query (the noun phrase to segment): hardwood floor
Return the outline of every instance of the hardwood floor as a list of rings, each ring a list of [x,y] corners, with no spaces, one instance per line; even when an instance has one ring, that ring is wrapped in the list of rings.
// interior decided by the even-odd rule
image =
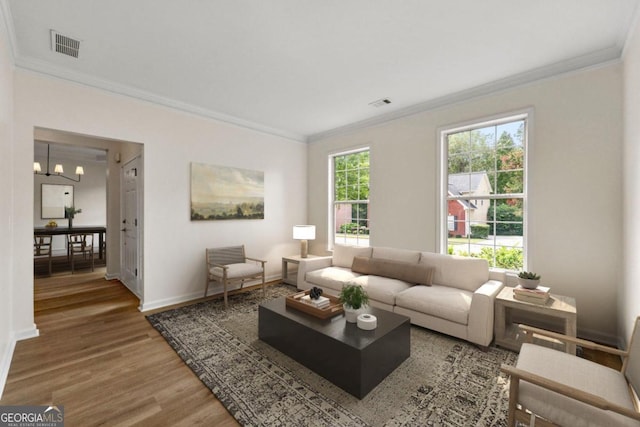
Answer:
[[[52,256],[52,275],[60,275],[64,276],[70,273],[71,267],[69,259],[65,256]],[[34,275],[38,278],[49,277],[48,266],[48,257],[39,257],[34,259]],[[90,258],[86,259],[81,256],[76,256],[74,262],[77,273],[84,273],[90,270]],[[100,259],[97,251],[94,255],[94,268],[104,267],[107,263],[105,258]]]
[[[40,332],[40,337],[17,342],[5,390],[0,405],[64,405],[66,425],[71,427],[101,425],[179,426],[183,425],[228,426],[239,425],[216,398],[200,381],[138,310],[138,301],[119,281],[105,281],[103,268],[98,268],[95,273],[78,273],[35,280],[35,320]],[[597,352],[585,352],[584,357],[612,367],[619,366],[620,361]]]
[[[117,425],[171,426],[188,425],[234,426],[238,424],[211,392],[200,381],[138,310],[138,301],[119,281],[105,281],[103,267],[95,272],[37,279],[35,285],[35,321],[40,333],[39,337],[17,342],[5,390],[0,405],[64,405],[66,426]]]

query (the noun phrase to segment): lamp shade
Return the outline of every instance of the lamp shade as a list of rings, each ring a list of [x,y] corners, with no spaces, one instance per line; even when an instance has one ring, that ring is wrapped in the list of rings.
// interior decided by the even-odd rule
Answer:
[[[54,172],[60,174],[64,173],[63,166],[60,164],[56,164],[54,170]]]
[[[34,172],[41,172],[41,166],[39,162],[34,162],[33,167]]]
[[[300,240],[315,240],[315,225],[295,225],[293,228],[293,239]]]
[[[76,175],[84,175],[84,171],[82,166],[77,166],[76,171],[75,170]]]

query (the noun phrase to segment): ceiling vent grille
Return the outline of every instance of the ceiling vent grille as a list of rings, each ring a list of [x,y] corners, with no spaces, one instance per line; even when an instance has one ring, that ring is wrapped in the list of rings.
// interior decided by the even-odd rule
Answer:
[[[380,99],[370,102],[368,105],[378,108],[389,104],[392,102],[389,99],[385,98],[381,99]]]
[[[71,38],[60,34],[55,31],[56,30],[51,30],[51,43],[53,51],[73,57],[78,58],[79,53],[80,41]]]

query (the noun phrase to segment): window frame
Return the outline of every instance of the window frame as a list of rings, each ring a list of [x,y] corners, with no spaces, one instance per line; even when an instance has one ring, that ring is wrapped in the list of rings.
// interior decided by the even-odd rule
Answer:
[[[520,110],[491,116],[456,124],[440,127],[437,131],[439,143],[437,147],[438,169],[438,208],[436,231],[437,241],[436,246],[441,254],[448,254],[448,231],[449,219],[448,201],[453,200],[464,200],[464,196],[449,198],[448,193],[448,136],[457,133],[494,126],[498,126],[516,121],[523,120],[525,128],[522,142],[524,151],[523,170],[523,193],[502,194],[486,196],[472,195],[473,199],[466,197],[470,201],[482,202],[488,199],[490,206],[492,200],[501,200],[517,198],[522,200],[522,227],[523,271],[531,268],[530,252],[528,246],[528,233],[530,225],[529,213],[530,197],[528,186],[531,174],[529,164],[530,148],[533,137],[533,130],[534,112],[532,107]],[[498,270],[510,272],[516,270],[510,270],[498,267],[489,267],[493,270]],[[494,248],[503,247],[493,245]]]
[[[372,151],[369,145],[357,147],[328,154],[328,175],[329,179],[328,194],[328,250],[332,251],[336,244],[336,223],[335,210],[336,204],[343,204],[347,203],[354,204],[367,204],[367,217],[369,232],[368,236],[369,244],[366,246],[371,246],[370,238],[371,224],[369,214],[370,214],[371,184],[371,165]],[[366,151],[369,153],[369,198],[366,200],[335,201],[335,158]],[[366,247],[359,245],[355,245],[359,247]]]

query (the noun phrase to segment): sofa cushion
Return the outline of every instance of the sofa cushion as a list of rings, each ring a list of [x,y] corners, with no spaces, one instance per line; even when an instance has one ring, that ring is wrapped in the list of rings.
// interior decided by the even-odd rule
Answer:
[[[415,251],[403,249],[390,248],[386,247],[373,247],[371,257],[374,258],[380,258],[413,263],[418,263],[421,255],[419,251]]]
[[[307,272],[305,276],[305,280],[310,283],[325,288],[329,288],[335,290],[340,291],[344,285],[362,275],[352,272],[351,268],[337,267],[328,267]]]
[[[435,284],[453,287],[473,292],[489,280],[489,273],[488,262],[484,259],[456,256],[427,252],[423,252],[420,259],[420,263],[434,268],[434,271],[432,283]]]
[[[356,256],[370,257],[372,250],[370,247],[362,247],[339,245],[335,245],[333,251],[332,265],[338,267],[351,268],[353,262],[353,258]]]
[[[461,324],[467,325],[471,302],[473,294],[468,291],[452,287],[435,285],[431,286],[427,286],[417,285],[400,292],[396,296],[395,304],[399,307],[433,316]]]
[[[389,278],[398,279],[413,284],[431,285],[433,268],[422,264],[378,258],[359,257],[355,256],[351,267],[352,271],[363,274],[381,276]]]
[[[400,280],[377,276],[369,275],[363,275],[350,281],[350,284],[354,284],[361,285],[366,291],[370,299],[393,306],[395,303],[395,297],[397,293],[405,290],[411,287],[412,285]]]

